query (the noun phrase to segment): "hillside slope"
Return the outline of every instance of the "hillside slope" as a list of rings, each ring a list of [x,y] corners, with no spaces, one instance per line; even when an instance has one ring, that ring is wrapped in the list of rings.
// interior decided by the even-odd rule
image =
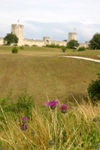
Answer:
[[[85,94],[87,91],[88,84],[92,81],[90,80],[95,80],[97,77],[97,73],[100,73],[100,63],[92,62],[84,60],[79,60],[70,58],[56,57],[37,57],[26,55],[3,54],[1,55],[0,56],[0,97],[5,97],[9,94],[8,93],[12,92],[12,97],[14,97],[15,98],[26,90],[28,94],[33,95],[36,102],[41,103],[41,101],[43,101],[42,103],[47,100],[47,95],[51,100],[57,98],[58,98],[63,101],[70,95],[81,94]]]

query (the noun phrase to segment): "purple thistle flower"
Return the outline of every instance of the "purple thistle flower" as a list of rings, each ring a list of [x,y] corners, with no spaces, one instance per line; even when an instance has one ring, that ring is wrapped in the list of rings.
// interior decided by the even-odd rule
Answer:
[[[46,107],[47,106],[50,106],[52,108],[50,109],[55,109],[55,107],[60,103],[56,98],[55,102],[54,100],[49,102],[45,102]]]
[[[68,107],[66,104],[64,104],[60,106],[61,111],[62,113],[66,113],[69,108]]]
[[[28,120],[28,117],[24,117],[22,118],[20,119],[22,120]]]
[[[25,124],[22,124],[21,126],[21,130],[22,130],[26,131],[28,128],[29,127]]]
[[[25,123],[27,122],[25,121],[29,119],[26,117],[21,118],[22,122]]]

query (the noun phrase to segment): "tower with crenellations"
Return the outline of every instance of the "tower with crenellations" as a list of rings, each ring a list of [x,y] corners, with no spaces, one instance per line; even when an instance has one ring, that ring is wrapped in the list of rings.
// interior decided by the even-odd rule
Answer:
[[[68,37],[68,42],[72,40],[76,40],[77,38],[77,33],[73,32],[69,32]]]
[[[11,32],[17,36],[18,38],[18,45],[22,45],[23,41],[23,25],[17,24],[19,25],[15,24],[12,24],[11,27]]]

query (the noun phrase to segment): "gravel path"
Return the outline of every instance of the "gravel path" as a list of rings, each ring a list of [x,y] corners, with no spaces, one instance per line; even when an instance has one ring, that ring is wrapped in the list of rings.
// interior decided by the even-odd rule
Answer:
[[[63,57],[74,58],[79,59],[90,60],[88,61],[100,62],[100,60],[93,59],[89,58],[82,57],[74,56],[61,56]]]

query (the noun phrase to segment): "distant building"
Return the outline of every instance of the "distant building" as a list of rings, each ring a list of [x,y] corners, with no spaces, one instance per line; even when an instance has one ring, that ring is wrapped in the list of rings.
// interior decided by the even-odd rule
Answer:
[[[72,40],[76,40],[77,38],[77,33],[71,32],[69,32],[68,37],[68,42]]]
[[[69,41],[74,39],[75,41],[77,38],[77,33],[71,32],[69,32],[68,38],[68,42],[66,41],[55,41],[53,39],[53,41],[49,39],[51,38],[47,37],[43,37],[43,40],[28,39],[24,38],[26,39],[23,39],[23,25],[17,24],[19,25],[15,24],[12,24],[11,27],[11,32],[17,36],[19,40],[18,39],[18,44],[16,45],[20,46],[25,45],[33,46],[31,45],[36,45],[41,47],[42,46],[50,45],[53,44],[62,46],[66,46]],[[88,47],[88,44],[90,43],[86,42],[84,43],[80,43],[79,48],[81,46]],[[0,37],[0,45],[3,45],[4,43],[3,37]]]

